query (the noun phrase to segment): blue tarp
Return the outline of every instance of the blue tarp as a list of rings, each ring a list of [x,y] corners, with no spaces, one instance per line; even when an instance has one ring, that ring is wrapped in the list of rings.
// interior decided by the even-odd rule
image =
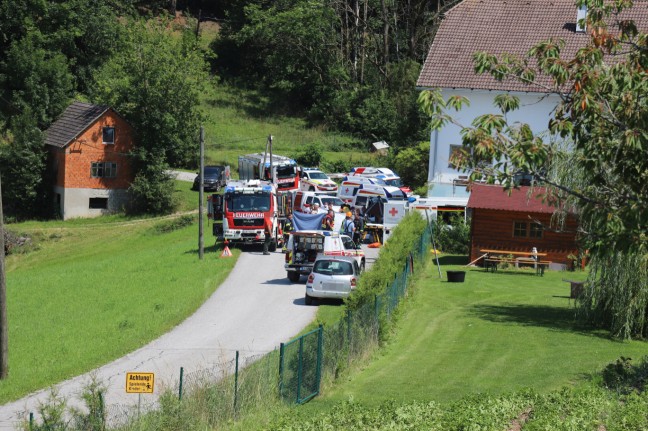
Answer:
[[[312,230],[322,230],[322,220],[326,215],[325,213],[317,214],[310,214],[298,212],[293,212],[293,225],[295,231]]]

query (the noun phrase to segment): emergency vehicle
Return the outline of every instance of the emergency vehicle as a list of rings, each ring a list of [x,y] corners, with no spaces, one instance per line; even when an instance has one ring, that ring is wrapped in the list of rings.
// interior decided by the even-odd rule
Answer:
[[[273,182],[274,178],[274,183],[278,191],[282,191],[299,190],[300,180],[297,170],[297,165],[296,161],[288,157],[277,155],[272,155],[272,171],[270,168],[270,157],[266,154],[260,153],[239,156],[238,161],[239,178],[242,180],[261,180]]]
[[[210,199],[209,215],[216,219],[222,216],[222,226],[214,222],[214,234],[218,237],[233,243],[250,244],[255,243],[262,244],[265,240],[265,223],[269,223],[272,227],[272,236],[269,249],[274,252],[283,239],[281,234],[277,212],[278,205],[276,188],[269,182],[257,180],[249,180],[247,181],[232,181],[226,185],[223,195],[212,195]]]
[[[329,178],[326,174],[319,170],[314,168],[301,168],[301,190],[306,191],[332,192],[336,192],[338,188],[337,184]]]
[[[389,186],[400,188],[408,197],[412,194],[412,190],[407,186],[403,185],[401,178],[393,171],[388,168],[360,167],[356,167],[351,169],[348,177],[357,176],[373,178],[378,178],[384,181]]]
[[[379,183],[380,179],[358,178],[349,177],[349,179],[342,182],[338,193],[338,197],[353,207],[366,206],[370,198],[377,197],[385,200],[403,200],[407,198],[406,194],[399,188]]]
[[[353,257],[357,262],[362,272],[365,267],[365,257],[364,252],[359,245],[356,245],[350,237],[333,231],[309,230],[293,232],[288,240],[284,266],[288,279],[292,282],[298,282],[301,275],[309,275],[318,256],[346,256]]]

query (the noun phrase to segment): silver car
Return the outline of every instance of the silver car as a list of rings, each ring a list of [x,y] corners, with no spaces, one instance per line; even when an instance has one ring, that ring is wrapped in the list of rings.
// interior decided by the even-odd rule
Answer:
[[[335,298],[339,299],[346,298],[356,286],[360,272],[360,268],[356,259],[352,257],[344,256],[334,256],[326,255],[318,258],[315,262],[311,273],[308,278],[306,286],[305,301],[306,305],[311,305],[314,298]]]

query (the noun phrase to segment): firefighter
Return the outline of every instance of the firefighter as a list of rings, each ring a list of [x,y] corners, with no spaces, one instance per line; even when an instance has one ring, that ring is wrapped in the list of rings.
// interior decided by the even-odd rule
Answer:
[[[272,223],[268,220],[267,219],[264,228],[264,237],[263,254],[266,255],[270,255],[269,250],[270,243],[272,238]]]
[[[290,234],[294,231],[293,221],[293,217],[292,213],[288,213],[283,228],[283,235],[284,239],[282,251],[285,252],[287,249],[287,245]]]
[[[323,218],[322,223],[322,230],[328,231],[332,231],[334,226],[334,212],[333,210],[329,210],[326,216]]]

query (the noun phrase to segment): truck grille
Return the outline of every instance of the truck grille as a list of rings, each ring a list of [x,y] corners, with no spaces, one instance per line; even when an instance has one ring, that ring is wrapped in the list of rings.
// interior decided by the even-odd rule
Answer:
[[[255,218],[247,219],[241,218],[238,218],[234,219],[234,226],[257,226],[261,228],[263,227],[264,223],[264,219],[262,218]]]

